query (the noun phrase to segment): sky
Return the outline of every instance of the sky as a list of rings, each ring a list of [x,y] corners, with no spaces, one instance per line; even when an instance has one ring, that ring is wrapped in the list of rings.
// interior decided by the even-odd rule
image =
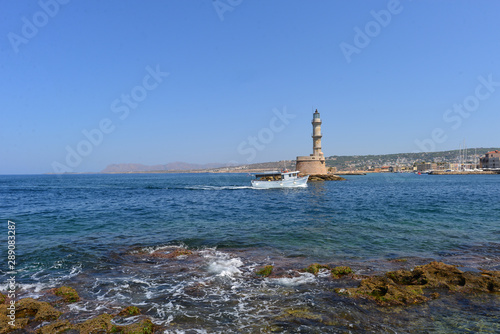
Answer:
[[[116,0],[102,1],[50,0],[30,1],[0,0],[0,174],[31,174],[53,172],[97,172],[114,163],[139,163],[150,165],[181,161],[192,163],[252,163],[293,159],[312,153],[312,110],[321,112],[323,137],[322,145],[325,156],[381,154],[458,149],[464,139],[468,147],[500,147],[500,2],[480,0],[468,1],[394,0],[386,1],[208,0],[146,1]]]

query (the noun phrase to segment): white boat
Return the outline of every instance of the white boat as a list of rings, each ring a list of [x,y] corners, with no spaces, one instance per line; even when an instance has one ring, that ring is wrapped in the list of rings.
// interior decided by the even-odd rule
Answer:
[[[286,171],[274,171],[261,173],[255,175],[256,179],[251,181],[251,183],[254,188],[263,188],[267,189],[272,188],[286,188],[303,187],[307,187],[307,182],[309,175],[301,177],[298,177],[299,171],[294,171],[290,172],[285,170]]]

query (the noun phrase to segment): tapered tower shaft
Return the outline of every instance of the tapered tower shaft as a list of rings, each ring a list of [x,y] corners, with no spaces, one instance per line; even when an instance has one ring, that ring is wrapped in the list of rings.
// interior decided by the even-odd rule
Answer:
[[[321,150],[321,140],[322,136],[321,131],[321,126],[322,122],[320,118],[320,114],[317,109],[313,115],[312,125],[313,127],[313,136],[312,134],[313,142],[313,152],[312,156],[323,156],[323,152]]]

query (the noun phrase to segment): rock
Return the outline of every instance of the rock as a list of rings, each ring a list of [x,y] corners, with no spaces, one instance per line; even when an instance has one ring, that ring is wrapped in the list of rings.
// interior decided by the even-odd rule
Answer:
[[[268,265],[258,270],[255,271],[256,275],[263,277],[268,277],[272,273],[274,266],[270,265]]]
[[[328,269],[330,268],[326,265],[318,264],[319,263],[314,263],[312,264],[303,270],[310,273],[317,275],[320,269]]]
[[[82,323],[75,325],[74,328],[80,331],[80,334],[103,333],[113,332],[112,329],[114,328],[116,333],[118,328],[118,327],[112,324],[111,321],[113,317],[110,315],[105,313],[98,316],[94,318],[89,319]]]
[[[25,298],[18,301],[16,305],[16,318],[24,318],[33,317],[33,321],[47,321],[54,320],[58,319],[61,314],[62,313],[58,311],[48,303],[44,302],[38,301],[32,298]]]
[[[10,332],[14,330],[15,329],[21,329],[27,326],[28,324],[29,319],[27,318],[18,318],[16,313],[16,319],[14,325],[16,326],[12,326],[8,323],[13,320],[7,317],[8,313],[7,306],[8,305],[2,304],[0,306],[0,334],[2,334]]]
[[[332,269],[331,270],[331,274],[332,278],[340,278],[343,276],[350,274],[354,273],[353,272],[351,268],[347,266],[338,266]]]
[[[135,306],[128,306],[120,311],[118,315],[120,316],[127,317],[138,315],[142,314],[141,313],[139,308]]]
[[[6,301],[6,296],[1,293],[0,294],[0,304],[4,304]]]
[[[186,256],[193,255],[193,252],[187,249],[183,248],[178,248],[168,253],[159,252],[155,252],[151,254],[152,257],[165,258],[171,259],[176,258],[180,256]]]
[[[312,174],[314,175],[310,175],[308,181],[314,182],[323,181],[345,181],[346,179],[336,175],[330,174]]]
[[[54,323],[44,326],[36,330],[35,334],[56,334],[65,333],[72,329],[73,329],[73,326],[70,322],[66,320],[67,321],[58,321]]]
[[[432,262],[425,265],[415,267],[413,271],[403,270],[399,270],[386,273],[384,276],[376,276],[367,278],[362,280],[359,287],[346,289],[337,289],[337,293],[343,293],[352,296],[363,296],[374,300],[383,305],[403,305],[419,303],[429,300],[423,293],[423,289],[446,289],[452,292],[461,292],[465,293],[478,292],[500,292],[500,272],[496,271],[487,271],[483,270],[481,273],[465,272],[460,271],[456,266],[450,265],[440,262]],[[430,298],[435,298],[439,297],[439,293],[433,293]]]
[[[75,289],[65,286],[61,286],[63,287],[57,288],[54,290],[54,294],[58,296],[61,296],[65,302],[70,303],[77,302],[81,299]]]
[[[393,282],[390,278],[382,276],[383,277],[375,276],[362,280],[358,288],[338,289],[334,290],[339,293],[343,293],[355,297],[362,296],[375,301],[381,305],[404,305],[422,303],[429,299],[423,295],[422,287],[416,286],[409,286],[399,285]]]
[[[151,334],[155,332],[155,330],[156,326],[148,319],[144,319],[140,321],[140,322],[125,326],[117,328],[119,333],[128,334],[134,334],[138,333],[143,334]]]
[[[284,326],[279,326],[279,324],[284,322],[293,325],[293,329],[287,326],[289,330],[290,329],[295,332],[297,324],[308,324],[315,323],[324,325],[329,326],[334,326],[338,325],[338,322],[331,318],[323,312],[316,312],[307,307],[297,308],[285,309],[282,314],[275,318],[276,322],[273,326],[277,331],[281,332],[287,329],[282,327]]]

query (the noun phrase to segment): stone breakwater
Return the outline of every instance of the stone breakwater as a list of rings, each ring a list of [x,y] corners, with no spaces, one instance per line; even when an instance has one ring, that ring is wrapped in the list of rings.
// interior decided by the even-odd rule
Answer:
[[[345,181],[346,179],[342,177],[336,175],[330,174],[312,174],[311,176],[310,174],[308,181],[312,182],[325,181]]]
[[[497,174],[500,175],[500,171],[450,171],[452,172],[444,171],[433,171],[428,174],[430,175],[493,175]]]

